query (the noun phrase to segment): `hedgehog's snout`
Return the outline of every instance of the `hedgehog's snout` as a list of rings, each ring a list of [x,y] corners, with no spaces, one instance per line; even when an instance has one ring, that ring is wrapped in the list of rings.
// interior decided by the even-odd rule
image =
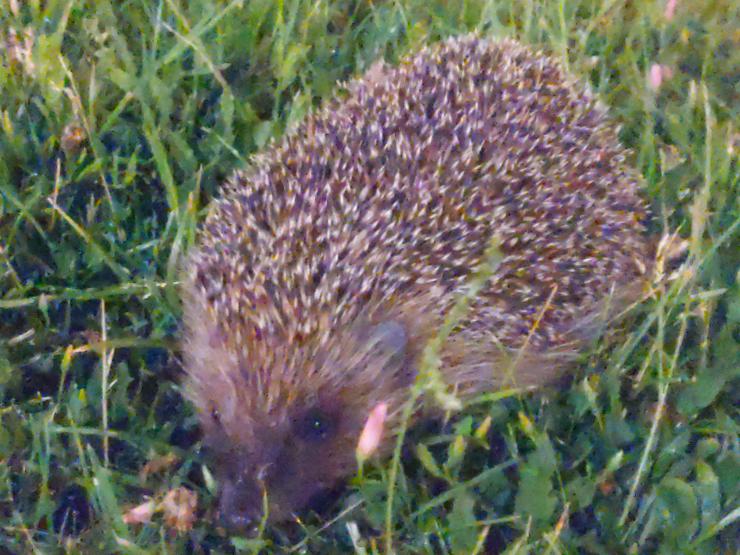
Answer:
[[[262,516],[262,493],[257,483],[247,483],[242,477],[235,480],[222,480],[220,484],[219,512],[219,518],[223,526],[227,528],[241,531],[248,530],[259,522]]]
[[[219,488],[218,517],[223,526],[228,529],[248,532],[265,517],[277,522],[289,520],[295,510],[313,505],[313,500],[331,486],[354,465],[354,451],[343,446],[348,433],[341,409],[335,400],[328,398],[321,402],[293,407],[278,426],[274,422],[253,428],[249,447],[231,450],[216,456]]]

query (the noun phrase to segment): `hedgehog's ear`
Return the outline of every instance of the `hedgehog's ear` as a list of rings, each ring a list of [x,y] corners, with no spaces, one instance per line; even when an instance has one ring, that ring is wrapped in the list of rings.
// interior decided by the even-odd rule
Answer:
[[[387,320],[374,326],[371,330],[367,344],[367,352],[377,360],[383,360],[387,371],[389,366],[401,366],[406,358],[408,343],[408,335],[404,326],[399,322],[395,320]]]

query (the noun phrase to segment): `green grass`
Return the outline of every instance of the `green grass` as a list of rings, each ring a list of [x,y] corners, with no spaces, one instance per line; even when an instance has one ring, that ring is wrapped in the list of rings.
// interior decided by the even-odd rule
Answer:
[[[731,0],[681,0],[671,21],[664,16],[664,2],[491,0],[308,1],[14,1],[0,7],[0,224],[0,553],[212,553],[245,552],[376,553],[393,546],[398,553],[736,553],[740,516],[740,464],[738,446],[740,347],[740,193],[738,170],[740,143],[740,6]],[[634,315],[623,333],[602,341],[585,354],[569,385],[524,396],[490,396],[471,404],[437,430],[410,429],[400,465],[367,468],[327,516],[306,515],[301,525],[266,529],[256,538],[227,538],[212,523],[213,484],[199,451],[195,417],[179,395],[177,269],[208,203],[231,170],[332,93],[336,81],[361,72],[380,56],[391,60],[423,44],[474,28],[492,36],[514,36],[553,53],[598,93],[622,127],[621,138],[632,150],[653,208],[653,234],[677,231],[689,244],[687,260]],[[193,531],[177,535],[158,514],[148,526],[123,524],[123,512],[180,484],[199,493],[199,509]],[[651,65],[663,64],[673,71],[656,92],[647,85]],[[171,453],[179,462],[142,477],[143,464]]]

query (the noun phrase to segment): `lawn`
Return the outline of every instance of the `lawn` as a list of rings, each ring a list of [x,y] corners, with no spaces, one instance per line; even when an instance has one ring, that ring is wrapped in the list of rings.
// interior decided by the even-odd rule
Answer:
[[[738,448],[740,347],[740,4],[731,0],[519,0],[319,0],[5,1],[0,11],[0,553],[386,553],[736,553],[740,547],[740,453]],[[262,527],[255,536],[229,537],[214,521],[215,484],[201,447],[196,417],[180,393],[178,278],[182,256],[194,242],[208,203],[231,171],[333,94],[337,81],[359,74],[380,57],[390,61],[443,37],[475,30],[490,37],[514,37],[552,54],[597,93],[621,127],[620,136],[641,173],[652,210],[650,231],[657,239],[675,234],[672,251],[686,247],[680,257],[661,254],[652,288],[621,329],[591,346],[565,383],[528,394],[484,396],[442,422],[410,429],[398,467],[387,461],[369,465],[324,512],[303,514],[299,523]],[[131,522],[135,507],[158,509],[142,523]]]

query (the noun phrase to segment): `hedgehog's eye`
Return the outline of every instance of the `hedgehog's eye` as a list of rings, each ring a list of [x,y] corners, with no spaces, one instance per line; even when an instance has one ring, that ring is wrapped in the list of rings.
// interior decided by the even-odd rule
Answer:
[[[319,409],[312,409],[307,412],[295,422],[295,432],[298,437],[307,441],[316,442],[325,440],[333,435],[335,431],[336,425],[334,418]]]
[[[216,407],[214,406],[216,405],[211,404],[211,408],[210,415],[215,424],[221,425],[221,418],[220,413]]]

